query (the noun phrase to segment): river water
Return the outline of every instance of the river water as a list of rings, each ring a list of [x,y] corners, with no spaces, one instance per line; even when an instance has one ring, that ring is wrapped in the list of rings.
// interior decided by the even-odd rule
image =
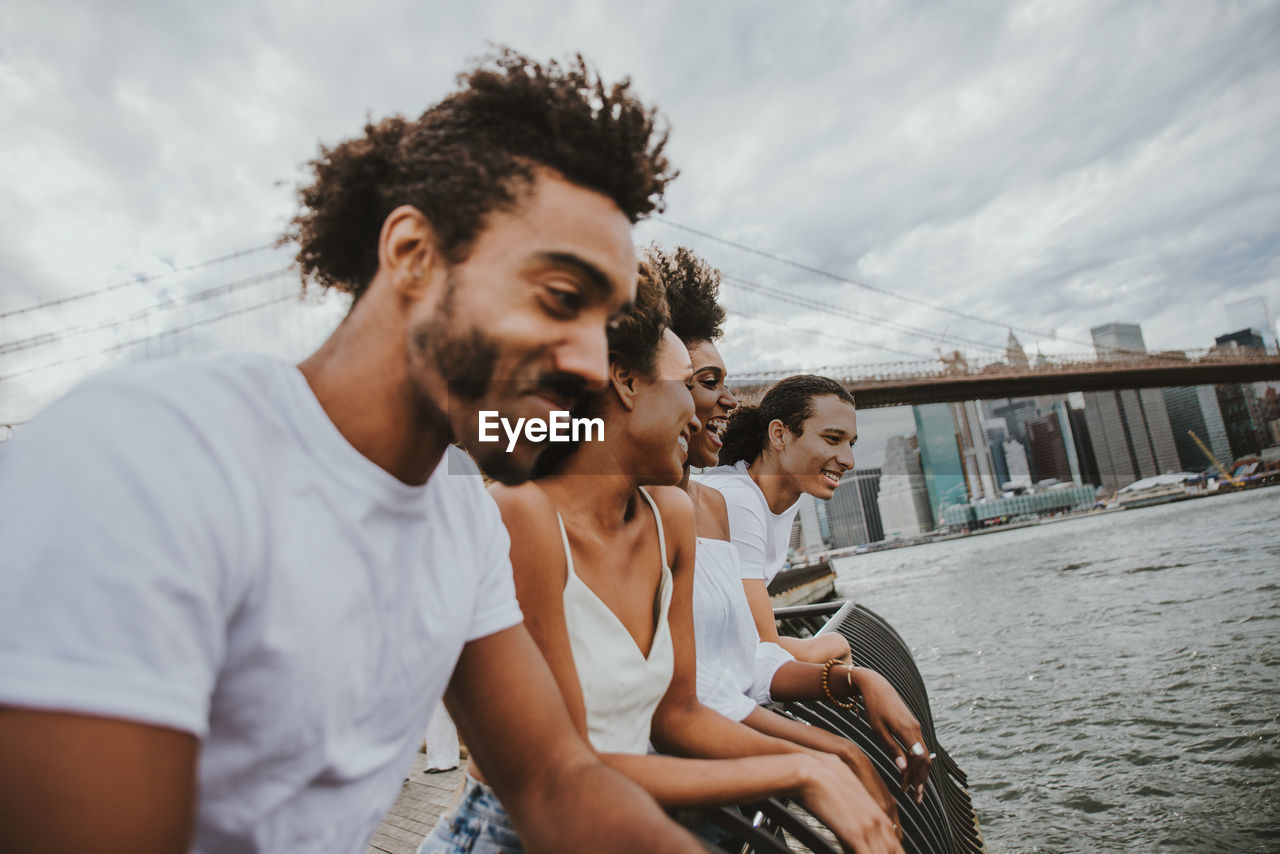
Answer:
[[[969,776],[973,798],[990,851],[1280,852],[1280,488],[1268,488],[852,557],[837,561],[838,590],[887,618],[907,641],[925,680],[940,740]]]

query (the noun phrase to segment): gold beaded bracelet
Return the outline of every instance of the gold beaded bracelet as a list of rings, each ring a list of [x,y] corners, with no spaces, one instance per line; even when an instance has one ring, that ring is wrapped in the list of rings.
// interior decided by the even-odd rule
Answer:
[[[856,709],[858,704],[856,698],[848,702],[845,702],[838,698],[830,691],[829,678],[832,667],[838,664],[843,664],[840,659],[833,658],[829,660],[824,664],[822,674],[822,686],[823,692],[830,701],[841,708],[848,709]],[[854,686],[850,670],[849,677],[851,692]]]

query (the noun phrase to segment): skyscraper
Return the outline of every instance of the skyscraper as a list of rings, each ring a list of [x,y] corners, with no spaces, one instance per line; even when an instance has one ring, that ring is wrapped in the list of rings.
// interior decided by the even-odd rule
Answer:
[[[913,414],[916,425],[920,459],[930,500],[931,516],[935,519],[940,518],[943,507],[955,504],[969,503],[969,494],[951,404],[942,403],[913,406]]]
[[[987,415],[988,422],[994,419],[1001,419],[1005,422],[1007,434],[1005,438],[1013,438],[1025,444],[1026,440],[1025,422],[1037,414],[1035,404],[1032,400],[1024,399],[1004,399],[983,402],[982,406]]]
[[[1231,453],[1233,459],[1258,453],[1271,443],[1263,417],[1262,402],[1253,383],[1238,384],[1222,384],[1215,387],[1216,394]]]
[[[880,468],[847,471],[833,496],[827,503],[828,516],[831,527],[831,548],[844,548],[878,541],[884,538],[878,502],[880,483],[882,472]]]
[[[1066,407],[1067,418],[1071,426],[1072,440],[1075,449],[1081,477],[1083,482],[1097,486],[1102,484],[1092,440],[1087,423],[1087,418],[1085,410]]]
[[[1140,478],[1181,470],[1162,390],[1149,388],[1137,390],[1085,392],[1086,419],[1103,487],[1113,491]],[[1099,359],[1106,361],[1123,360],[1146,351],[1140,328],[1137,324],[1112,323],[1090,329]]]
[[[799,541],[797,546],[798,550],[805,552],[821,551],[826,546],[819,521],[818,510],[819,500],[810,495],[802,493],[796,521],[800,528]]]
[[[1228,324],[1233,328],[1251,328],[1259,332],[1267,348],[1272,352],[1277,351],[1277,340],[1274,321],[1266,298],[1259,296],[1233,302],[1225,305]]]
[[[969,501],[1000,497],[1000,487],[995,475],[996,470],[984,431],[982,418],[977,401],[950,403],[956,438],[962,463]]]
[[[1030,487],[1032,483],[1028,461],[1024,446],[1016,440],[1010,439],[1003,443],[1006,464],[1009,474],[1009,484],[1015,487]]]
[[[1162,391],[1158,389],[1085,392],[1085,415],[1103,488],[1114,490],[1141,478],[1182,470]]]
[[[1091,335],[1098,357],[1105,360],[1121,359],[1141,353],[1146,353],[1146,349],[1140,326],[1136,324],[1114,322],[1091,328]]]
[[[1078,439],[1075,434],[1076,427],[1070,416],[1073,411],[1070,406],[1068,401],[1064,399],[1056,403],[1053,408],[1058,417],[1058,422],[1062,435],[1070,478],[1075,485],[1079,486],[1085,484],[1085,464],[1082,458],[1082,452]]]
[[[914,442],[903,436],[893,436],[887,442],[877,501],[885,537],[904,538],[916,536],[932,529],[934,525],[930,507],[930,499],[920,460],[920,453]]]
[[[1051,411],[1027,421],[1026,425],[1028,436],[1028,453],[1036,481],[1054,479],[1064,482],[1072,482],[1072,472],[1068,461],[1064,437],[1057,412]]]
[[[1229,463],[1232,455],[1217,396],[1213,386],[1194,386],[1162,389],[1165,399],[1181,469],[1190,472],[1198,472],[1210,467],[1211,462],[1191,437],[1190,432],[1194,432],[1221,462]]]
[[[1253,328],[1244,328],[1234,332],[1215,337],[1215,347],[1238,348],[1266,351],[1268,345],[1261,333]]]
[[[984,425],[988,448],[992,458],[997,483],[1003,486],[1009,479],[1007,465],[1004,457],[1003,443],[1009,436],[1004,418],[986,419]]]

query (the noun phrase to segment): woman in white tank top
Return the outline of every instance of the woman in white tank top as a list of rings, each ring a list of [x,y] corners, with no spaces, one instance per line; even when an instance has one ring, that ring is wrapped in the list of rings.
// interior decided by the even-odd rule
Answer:
[[[744,803],[775,794],[797,797],[851,849],[860,852],[900,852],[897,829],[855,776],[838,760],[792,742],[767,736],[713,711],[698,701],[692,611],[695,551],[692,505],[678,486],[691,438],[700,432],[689,390],[690,366],[687,350],[667,327],[666,305],[660,286],[642,271],[634,308],[610,330],[608,384],[579,415],[603,418],[603,440],[582,442],[575,450],[551,446],[548,473],[529,484],[491,489],[511,535],[514,576],[527,627],[549,662],[575,724],[606,762],[635,781],[669,809]]]
[[[725,496],[713,487],[689,480],[689,468],[716,466],[722,444],[720,436],[738,402],[726,385],[726,367],[714,342],[719,339],[725,312],[717,302],[719,274],[686,249],[678,249],[671,258],[653,249],[652,267],[664,271],[672,329],[688,348],[693,372],[695,415],[705,428],[691,440],[682,485],[693,499],[698,547],[694,597],[694,615],[698,654],[698,694],[703,703],[766,734],[792,741],[839,756],[892,816],[895,810],[893,799],[866,756],[851,741],[767,710],[759,705],[774,700],[815,699],[824,697],[824,666],[797,661],[777,644],[761,639],[744,584],[753,574],[743,570],[738,548],[731,542],[731,525]],[[827,685],[838,699],[860,695],[869,719],[897,761],[903,789],[921,800],[930,760],[918,723],[889,683],[873,671],[841,664],[826,668]],[[848,647],[839,635],[840,646],[818,651],[840,659],[848,656]],[[773,629],[772,610],[763,617]],[[791,516],[785,526],[789,534]]]

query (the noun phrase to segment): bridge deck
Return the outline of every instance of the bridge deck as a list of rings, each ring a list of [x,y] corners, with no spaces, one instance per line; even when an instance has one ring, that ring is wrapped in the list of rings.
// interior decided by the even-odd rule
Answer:
[[[1155,356],[1141,360],[1049,363],[1020,371],[1002,363],[933,370],[921,367],[869,375],[846,368],[829,368],[812,371],[838,380],[854,394],[860,409],[954,401],[1028,397],[1047,394],[1270,381],[1280,379],[1280,356],[1245,355],[1229,357],[1204,357],[1194,361]],[[742,378],[732,383],[735,393],[749,395],[763,390],[787,373],[771,372],[766,375]]]

